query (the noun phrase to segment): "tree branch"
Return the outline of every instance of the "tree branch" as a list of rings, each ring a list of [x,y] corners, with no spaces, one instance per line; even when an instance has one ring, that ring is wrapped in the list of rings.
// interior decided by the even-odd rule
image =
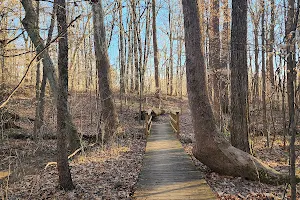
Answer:
[[[59,38],[67,33],[68,32],[63,32],[59,34],[49,43],[47,44],[46,45],[42,50],[42,51],[35,55],[28,65],[25,73],[22,78],[18,84],[11,92],[5,100],[0,104],[0,108],[3,108],[9,101],[14,94],[20,87],[24,81],[32,65],[36,58],[40,56],[49,46]],[[80,15],[79,15],[71,21],[67,27],[68,28],[76,21],[82,16]]]

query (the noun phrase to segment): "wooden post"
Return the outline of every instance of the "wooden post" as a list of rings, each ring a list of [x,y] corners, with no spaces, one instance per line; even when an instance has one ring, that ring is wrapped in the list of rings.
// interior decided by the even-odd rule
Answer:
[[[148,126],[149,117],[148,112],[146,112],[145,117],[145,134],[147,138],[148,134],[148,128],[149,124]]]
[[[177,135],[179,135],[180,131],[179,124],[179,113],[177,110],[176,115],[176,124],[177,128],[176,126],[177,131]]]

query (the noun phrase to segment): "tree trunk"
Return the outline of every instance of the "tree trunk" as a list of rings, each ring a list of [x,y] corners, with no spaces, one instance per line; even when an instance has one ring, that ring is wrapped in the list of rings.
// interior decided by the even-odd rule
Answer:
[[[43,69],[43,74],[40,89],[39,93],[39,97],[36,112],[36,118],[34,124],[34,132],[38,135],[42,126],[44,121],[45,99],[45,95],[47,79],[45,68],[44,66]],[[51,40],[52,40],[52,36],[54,28],[55,19],[57,6],[57,0],[54,0],[53,10],[51,15],[51,19],[50,26],[48,32],[48,36],[47,40],[46,45],[50,44]]]
[[[120,108],[122,113],[123,97],[125,94],[124,76],[125,72],[125,61],[124,44],[124,37],[123,33],[124,29],[123,24],[122,18],[123,20],[123,14],[122,10],[123,10],[122,4],[122,0],[118,0],[119,18],[119,42],[120,48],[119,52],[120,62],[120,98],[121,104]]]
[[[38,62],[36,70],[36,83],[35,87],[36,93],[36,99],[37,103],[36,108],[36,114],[34,126],[34,139],[36,140],[38,137],[38,132],[37,125],[40,121],[39,112],[38,110],[39,106],[38,107],[39,103],[38,102],[40,94],[40,59],[39,57],[37,62]],[[36,26],[38,29],[39,31],[39,15],[40,3],[38,0],[36,3],[36,11],[37,15],[36,22]]]
[[[58,84],[57,109],[57,162],[57,166],[59,177],[59,184],[62,189],[66,190],[70,190],[74,189],[68,162],[67,147],[67,138],[68,130],[67,126],[68,120],[68,62],[68,37],[67,33],[66,10],[66,5],[65,0],[57,0],[58,9],[57,10],[57,28],[59,34],[64,33],[59,39],[58,48],[58,71],[59,75]]]
[[[35,47],[38,54],[41,53],[40,56],[42,59],[44,73],[45,73],[49,82],[53,96],[54,102],[58,101],[57,100],[58,89],[57,82],[57,78],[56,78],[54,65],[47,50],[40,35],[36,26],[35,19],[37,18],[36,13],[32,4],[32,1],[28,0],[22,0],[21,2],[24,8],[25,12],[25,17],[22,21],[22,23],[29,36]],[[80,142],[78,134],[76,128],[73,123],[72,120],[70,113],[67,110],[68,118],[68,122],[67,124],[69,132],[70,132],[69,137],[69,150],[74,151],[80,147]]]
[[[196,158],[216,172],[227,175],[240,176],[254,180],[259,180],[263,182],[274,183],[283,183],[287,177],[266,166],[259,160],[247,153],[231,146],[216,129],[215,122],[208,96],[206,75],[206,71],[204,63],[204,57],[200,41],[202,36],[199,25],[199,11],[197,8],[197,0],[182,0],[184,17],[186,54],[187,68],[187,79],[189,102],[192,113],[196,143],[193,149],[193,152]],[[237,21],[236,17],[239,17],[239,19],[246,20],[247,12],[247,0],[233,0],[233,25],[236,26]],[[238,31],[237,27],[233,27],[232,36],[232,40],[236,41],[236,34],[239,34],[246,38],[244,31],[247,31],[247,22],[239,25],[242,32]],[[235,49],[236,47],[236,43],[232,42]],[[244,44],[239,47],[245,46],[245,42]],[[237,15],[237,11],[241,16]]]
[[[7,31],[6,31],[8,23],[7,20],[7,14],[4,14],[2,20],[1,19],[0,29],[5,31],[1,31],[0,36],[0,48],[1,62],[0,60],[1,66],[1,89],[3,89],[6,87],[4,86],[6,83],[6,74],[5,57],[5,50],[7,39]]]
[[[134,45],[133,28],[133,18],[132,13],[128,14],[130,15],[129,30],[128,29],[129,35],[128,33],[129,41],[128,43],[129,47],[129,53],[128,57],[129,61],[128,62],[130,65],[130,91],[133,92],[134,90],[134,59],[133,60],[134,52]]]
[[[127,63],[126,78],[127,76],[126,82],[127,80],[127,91],[128,89],[131,93],[132,92],[134,88],[133,75],[132,77],[133,72],[133,68],[132,49],[132,17],[130,12],[128,12],[127,23],[127,28],[128,26],[127,32],[128,42]]]
[[[268,67],[267,71],[268,73],[269,90],[272,94],[271,89],[275,86],[274,83],[274,55],[273,51],[275,39],[275,0],[271,0],[271,15],[270,32],[270,36],[268,42]]]
[[[246,0],[239,1],[233,1],[232,19],[231,42],[231,61],[230,65],[231,71],[231,131],[231,144],[235,147],[249,153],[250,151],[248,133],[248,78],[247,55],[247,26],[247,9]]]
[[[134,76],[135,86],[134,88],[135,92],[139,93],[139,60],[138,55],[139,57],[138,46],[138,40],[137,36],[138,32],[138,24],[139,22],[137,21],[136,0],[131,0],[132,21],[133,27],[133,43],[134,61]]]
[[[258,23],[256,20],[254,23],[254,36],[255,50],[254,48],[255,53],[254,58],[255,56],[255,67],[254,84],[254,92],[253,97],[254,97],[253,101],[253,105],[254,107],[258,105],[259,105],[259,99],[260,101],[259,94],[259,65],[258,58],[259,54],[258,39]]]
[[[228,75],[230,48],[230,12],[229,7],[228,0],[223,0],[223,7],[222,7],[224,19],[223,20],[223,28],[221,36],[221,49],[220,66],[222,70],[221,71],[219,79],[220,84],[220,94],[221,94],[220,98],[220,102],[222,110],[222,112],[227,113],[228,113],[229,109],[229,93],[228,88],[229,82],[228,84],[229,79]]]
[[[169,63],[170,69],[169,69],[170,71],[170,80],[169,78],[170,86],[170,94],[172,97],[173,93],[173,27],[172,22],[173,24],[172,16],[171,1],[169,0],[168,4],[169,8],[169,28],[170,30],[169,35],[170,51],[170,57],[169,61],[170,65]]]
[[[107,50],[106,35],[104,23],[104,19],[102,5],[102,1],[93,3],[92,7],[94,18],[93,16],[94,30],[94,34],[96,65],[98,73],[98,79],[100,97],[102,113],[101,111],[102,121],[104,125],[104,129],[102,129],[102,137],[104,142],[108,142],[112,137],[116,130],[118,123],[117,112],[116,114],[115,106],[113,100],[113,95],[111,89],[109,76],[110,70],[110,65]]]
[[[297,30],[297,26],[299,14],[299,0],[298,0],[297,5],[297,11],[295,16],[295,0],[288,0],[288,9],[287,14],[286,31],[285,35],[287,47],[286,51],[287,53],[287,95],[288,99],[289,117],[289,134],[291,135],[290,148],[290,173],[291,195],[291,199],[296,200],[296,183],[295,170],[296,172],[295,164],[296,160],[295,149],[296,121],[295,120],[295,86],[296,77],[297,73],[295,69],[296,68],[295,49],[294,39],[295,37],[295,31]]]
[[[158,97],[160,96],[159,92],[160,94],[159,74],[159,62],[158,53],[157,38],[156,21],[156,0],[152,0],[152,22],[153,40],[153,45],[154,61],[155,77],[155,81],[156,93],[158,96]]]
[[[150,11],[149,6],[148,8],[147,6],[146,15],[146,19],[145,32],[144,45],[144,49],[143,54],[144,52],[143,59],[142,77],[141,89],[142,93],[144,93],[145,77],[146,67],[147,69],[148,58],[150,50],[150,16]],[[146,1],[147,5],[148,6],[150,2],[150,0],[149,0]]]
[[[267,146],[268,148],[270,144],[269,139],[269,133],[267,129],[267,117],[266,98],[266,75],[265,56],[265,0],[262,0],[262,6],[261,4],[262,12],[261,22],[262,30],[261,36],[262,52],[262,89],[262,93],[263,119],[263,134],[267,136]]]
[[[219,71],[220,67],[220,42],[219,21],[220,16],[219,9],[219,0],[210,0],[210,15],[209,42],[209,66],[208,68],[213,71],[212,76],[212,81],[213,95],[212,97],[214,105],[215,116],[217,120],[217,123],[221,122],[220,121],[220,100],[219,93],[220,95],[219,86],[219,79],[220,75]]]

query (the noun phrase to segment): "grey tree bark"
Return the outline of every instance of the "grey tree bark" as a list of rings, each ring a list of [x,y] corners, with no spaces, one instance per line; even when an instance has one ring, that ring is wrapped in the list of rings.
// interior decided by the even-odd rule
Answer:
[[[48,52],[45,48],[45,46],[42,39],[36,26],[35,20],[37,16],[35,11],[31,0],[22,0],[21,2],[24,8],[25,12],[25,17],[22,21],[22,23],[29,36],[35,47],[37,52],[40,56],[42,58],[43,68],[43,72],[46,75],[50,85],[53,96],[54,102],[58,101],[57,100],[58,90],[57,78],[55,74],[55,72],[54,65]],[[70,131],[69,138],[69,150],[74,151],[80,147],[80,142],[78,134],[76,128],[73,123],[69,112],[67,112],[68,114],[68,124],[67,122],[69,133]]]
[[[217,122],[218,124],[220,121],[220,90],[219,85],[220,73],[219,71],[221,67],[220,62],[220,39],[219,22],[220,16],[219,7],[219,0],[210,0],[210,14],[209,41],[209,64],[208,68],[213,71],[212,75],[212,79],[213,97],[214,109]]]
[[[267,56],[268,62],[267,70],[268,74],[268,89],[270,92],[273,86],[274,88],[274,55],[273,51],[275,39],[275,0],[271,0],[271,13],[270,30],[270,34],[268,42],[268,54],[267,52],[268,58]]]
[[[261,7],[262,11],[261,24],[262,31],[261,36],[262,54],[261,53],[262,71],[262,94],[263,118],[263,134],[267,136],[267,145],[269,148],[270,144],[269,137],[269,133],[267,129],[267,117],[266,98],[266,92],[267,94],[266,87],[266,72],[265,51],[265,11],[265,0],[262,0],[262,4]]]
[[[160,95],[159,93],[160,93],[159,75],[159,62],[158,53],[157,38],[156,21],[156,0],[152,0],[152,22],[153,40],[153,44],[154,60],[155,78],[155,82],[156,92],[159,98]]]
[[[104,128],[102,130],[102,137],[105,142],[109,142],[116,130],[118,123],[118,119],[115,107],[113,100],[113,95],[111,90],[109,74],[110,72],[110,66],[107,49],[106,36],[105,28],[104,23],[104,16],[102,6],[102,0],[99,1],[92,4],[93,15],[94,33],[95,52],[96,62],[96,66],[98,73],[98,80],[99,90],[101,105],[101,109],[102,123],[104,124]]]
[[[173,21],[172,17],[173,15],[171,5],[171,1],[169,0],[168,4],[169,10],[169,17],[168,15],[169,21],[169,28],[170,30],[169,35],[170,51],[170,56],[169,63],[170,69],[169,67],[170,73],[169,81],[170,83],[170,94],[172,97],[173,93]]]
[[[248,78],[247,55],[247,4],[246,0],[236,1],[232,1],[232,18],[231,41],[231,61],[230,65],[231,73],[231,123],[230,127],[231,137],[231,144],[235,147],[249,153],[250,151],[248,133]]]
[[[230,55],[230,12],[228,0],[224,0],[222,1],[223,7],[222,5],[223,17],[223,28],[221,34],[221,48],[220,55],[221,53],[220,61],[221,73],[219,73],[220,77],[219,78],[220,84],[219,82],[220,88],[220,95],[221,93],[220,100],[221,107],[222,112],[227,113],[229,112],[229,82],[228,72]]]
[[[289,134],[291,135],[290,146],[290,173],[291,195],[291,199],[296,200],[297,196],[296,187],[296,169],[295,165],[296,161],[295,146],[296,135],[295,102],[295,83],[297,74],[296,67],[296,52],[294,40],[295,36],[295,31],[297,30],[297,26],[299,18],[300,0],[297,1],[297,11],[295,14],[295,0],[288,0],[288,8],[287,13],[286,30],[285,36],[287,48],[286,50],[287,56],[287,95],[288,99],[289,119]]]
[[[122,0],[118,0],[119,19],[119,42],[120,50],[119,48],[120,66],[120,98],[121,104],[120,109],[122,113],[123,97],[125,94],[126,96],[125,83],[125,76],[124,78],[125,72],[125,57],[124,40],[124,36],[123,17],[123,13]]]
[[[56,17],[57,15],[57,28],[59,34],[64,33],[59,39],[58,44],[58,72],[59,76],[58,80],[57,111],[57,158],[57,166],[59,178],[59,185],[62,189],[66,190],[70,190],[74,189],[68,162],[67,147],[68,121],[68,36],[67,32],[66,9],[66,4],[65,0],[57,0],[58,7]]]
[[[38,108],[39,110],[39,102],[38,102],[40,94],[40,58],[38,58],[38,62],[36,70],[36,84],[35,88],[36,92],[36,98],[37,104],[36,109],[36,113],[34,125],[34,132],[33,136],[35,141],[38,137],[38,134],[37,125],[40,124],[40,120],[39,113]],[[36,25],[39,31],[39,17],[40,3],[38,0],[36,3],[36,10],[37,16],[36,21]]]

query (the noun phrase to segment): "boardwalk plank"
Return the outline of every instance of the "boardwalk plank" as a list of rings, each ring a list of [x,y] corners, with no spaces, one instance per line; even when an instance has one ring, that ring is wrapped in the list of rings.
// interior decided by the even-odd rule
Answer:
[[[154,124],[147,142],[146,151],[143,166],[137,186],[137,189],[134,195],[134,198],[139,200],[146,199],[151,199],[155,200],[164,199],[179,199],[177,200],[194,199],[201,200],[216,199],[216,197],[204,179],[202,173],[198,170],[196,168],[189,157],[184,150],[181,144],[174,134],[172,129],[169,124],[162,124],[156,125]]]

